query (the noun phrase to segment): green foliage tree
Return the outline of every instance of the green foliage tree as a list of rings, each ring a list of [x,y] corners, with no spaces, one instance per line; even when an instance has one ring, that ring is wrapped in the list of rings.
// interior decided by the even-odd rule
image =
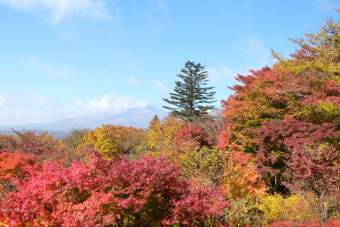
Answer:
[[[188,60],[185,64],[185,68],[181,69],[182,74],[176,75],[184,82],[176,81],[175,84],[174,92],[170,94],[170,98],[162,99],[167,103],[173,106],[162,106],[171,111],[171,115],[181,117],[187,119],[191,119],[195,117],[199,117],[203,114],[208,110],[214,109],[214,105],[210,105],[215,102],[214,98],[215,92],[211,90],[215,88],[206,86],[208,81],[207,77],[208,77],[207,71],[205,71],[205,67],[200,64],[201,63],[196,64]]]

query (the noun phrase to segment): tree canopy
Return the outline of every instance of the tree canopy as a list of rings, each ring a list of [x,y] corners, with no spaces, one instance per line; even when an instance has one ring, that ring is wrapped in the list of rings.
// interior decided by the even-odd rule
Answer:
[[[216,92],[212,91],[214,87],[207,87],[208,79],[208,74],[204,67],[200,63],[196,64],[190,61],[187,61],[184,68],[181,69],[181,74],[176,75],[183,81],[176,81],[175,84],[174,92],[170,93],[170,99],[164,98],[163,100],[172,106],[162,106],[171,111],[171,115],[177,116],[188,119],[194,117],[198,117],[205,113],[208,110],[214,109],[214,106],[210,104],[215,103],[214,96]]]

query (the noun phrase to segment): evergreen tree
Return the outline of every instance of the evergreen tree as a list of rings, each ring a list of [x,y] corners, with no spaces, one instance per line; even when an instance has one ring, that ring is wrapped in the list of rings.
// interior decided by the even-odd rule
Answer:
[[[152,120],[153,121],[159,120],[158,121],[160,120],[158,116],[159,115],[155,115]]]
[[[201,63],[196,64],[188,60],[185,64],[185,68],[181,69],[182,74],[178,74],[177,76],[182,79],[183,82],[177,80],[175,83],[174,93],[170,93],[170,99],[162,99],[167,103],[172,105],[174,107],[168,106],[162,106],[171,111],[170,114],[176,116],[188,119],[192,119],[194,117],[199,117],[203,115],[208,110],[214,109],[214,107],[211,103],[215,102],[214,98],[215,92],[211,91],[215,87],[207,87],[208,77],[207,71],[205,71],[205,67],[200,64]]]

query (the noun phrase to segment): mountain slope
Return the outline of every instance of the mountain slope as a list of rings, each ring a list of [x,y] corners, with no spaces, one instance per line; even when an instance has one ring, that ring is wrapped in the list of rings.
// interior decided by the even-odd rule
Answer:
[[[106,114],[99,116],[84,116],[73,118],[68,118],[56,121],[32,124],[14,125],[0,126],[0,131],[11,131],[12,129],[19,130],[38,130],[51,131],[51,134],[55,134],[56,132],[52,133],[52,131],[63,132],[68,132],[73,129],[93,129],[99,127],[103,124],[112,124],[117,125],[130,126],[138,128],[146,128],[151,120],[156,114],[161,120],[167,113],[160,108],[150,105],[142,108],[135,108],[127,110],[123,112],[111,115],[110,114]]]

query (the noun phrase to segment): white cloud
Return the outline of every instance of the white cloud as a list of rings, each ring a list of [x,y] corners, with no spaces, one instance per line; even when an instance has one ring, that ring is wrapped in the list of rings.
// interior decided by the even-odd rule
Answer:
[[[157,7],[161,9],[163,12],[164,13],[168,13],[168,8],[163,1],[157,1],[156,6],[157,4]]]
[[[57,105],[58,101],[52,98],[35,94],[27,93],[23,94],[6,94],[0,95],[0,106],[5,106],[6,108],[19,107],[29,107],[40,106],[44,107]]]
[[[63,39],[70,39],[73,35],[73,33],[71,32],[61,32],[57,34],[58,38]]]
[[[146,14],[147,19],[154,23],[158,23],[158,20],[149,13]]]
[[[107,93],[109,94],[106,94],[101,97],[94,99],[89,102],[85,102],[81,100],[76,101],[76,105],[81,107],[93,113],[101,113],[106,112],[113,113],[117,113],[133,108],[139,108],[147,106],[149,104],[148,100],[139,100],[135,101],[133,100],[129,97],[117,97],[116,94],[112,93]]]
[[[237,49],[245,56],[245,58],[249,59],[251,63],[249,65],[237,68],[232,68],[228,66],[224,65],[220,65],[216,67],[206,68],[209,76],[209,80],[214,83],[221,82],[221,81],[228,82],[228,84],[233,84],[237,83],[235,79],[238,74],[244,75],[248,75],[251,68],[255,70],[260,69],[267,65],[271,65],[270,61],[272,60],[270,49],[265,46],[262,41],[260,37],[249,37],[244,39],[234,47]]]
[[[132,76],[129,82],[133,85],[135,86],[139,86],[139,84],[137,80],[136,79],[135,75],[132,75]]]
[[[247,47],[246,52],[250,54],[262,54],[268,52],[263,44],[261,39],[257,37],[249,37],[245,39],[247,44],[246,49]]]
[[[237,45],[236,48],[240,50],[242,52],[247,55],[254,55],[261,54],[261,55],[267,52],[267,50],[259,37],[246,37],[242,42],[242,44]]]
[[[242,72],[240,70],[236,70],[226,66],[222,65],[219,66],[214,68],[207,68],[207,70],[209,77],[208,79],[212,82],[217,82],[223,80],[234,80],[234,79],[237,75],[238,74]]]
[[[166,28],[156,17],[155,18],[152,14],[148,13],[145,15],[148,20],[150,21],[152,28],[152,30],[155,34],[156,33],[166,30]]]
[[[39,59],[35,57],[32,57],[28,60],[23,62],[24,65],[29,67],[42,73],[48,76],[59,78],[65,78],[63,79],[70,78],[71,78],[71,71],[68,67],[64,66],[51,66],[46,64]]]
[[[0,0],[0,2],[18,10],[33,12],[36,11],[46,11],[50,13],[52,22],[57,23],[61,22],[66,18],[75,15],[80,14],[89,15],[95,18],[111,19],[110,15],[104,1],[100,0]]]
[[[58,113],[54,111],[52,112],[27,113],[27,111],[15,111],[17,112],[7,113],[0,113],[0,126],[19,125],[34,123],[51,122],[49,121],[59,120],[67,117],[67,115],[63,113]]]
[[[337,7],[335,5],[331,0],[314,0],[314,4],[316,8],[320,11],[335,11]]]
[[[57,111],[60,109],[60,102],[56,99],[36,94],[28,93],[24,93],[22,94],[0,94],[0,107],[1,105],[0,114],[0,125],[20,124],[27,123],[40,122],[53,120],[58,117]]]
[[[0,108],[2,105],[3,107],[5,103],[5,99],[3,95],[0,95]]]
[[[115,51],[114,55],[117,56],[123,60],[129,68],[133,69],[136,68],[141,65],[141,63],[139,59],[135,57],[129,56],[129,55],[116,52]]]
[[[44,96],[33,94],[22,94],[24,95],[20,95],[10,96],[9,100],[13,100],[10,102],[13,103],[17,105],[26,105],[43,106],[47,106],[54,105],[58,103],[57,100]]]
[[[266,47],[263,42],[261,38],[257,37],[248,37],[234,47],[244,54],[248,59],[253,59],[251,60],[255,63],[253,64],[256,68],[256,66],[260,66],[262,67],[269,63],[272,58],[270,48]]]
[[[169,95],[169,89],[160,82],[158,80],[154,80],[153,83],[153,85],[158,93],[163,97],[165,97]]]

